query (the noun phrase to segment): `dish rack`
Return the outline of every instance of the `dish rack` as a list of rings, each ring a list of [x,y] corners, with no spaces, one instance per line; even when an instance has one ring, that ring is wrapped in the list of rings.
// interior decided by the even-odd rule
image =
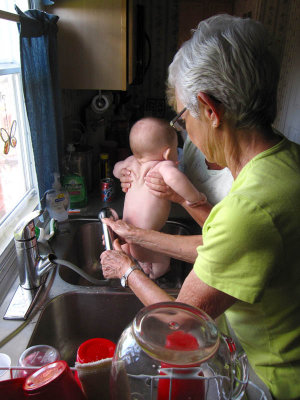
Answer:
[[[163,368],[160,370],[165,375],[136,375],[128,374],[129,377],[134,380],[144,380],[149,387],[150,385],[151,396],[148,400],[156,400],[157,397],[158,385],[159,380],[164,379],[169,380],[169,397],[163,400],[172,400],[172,382],[175,380],[197,380],[206,382],[206,391],[205,400],[230,400],[235,397],[236,400],[249,399],[244,392],[236,397],[226,395],[223,388],[224,386],[224,381],[229,381],[228,377],[220,375],[203,376],[199,375],[201,369],[197,368],[190,368],[191,373],[184,374],[176,372],[176,368]],[[234,376],[234,381],[246,388],[246,386],[252,387],[253,399],[258,400],[268,400],[265,392],[254,383],[248,379],[247,381],[242,381],[235,377]],[[131,393],[130,400],[142,400],[144,397],[137,393]]]
[[[168,379],[170,382],[169,398],[164,400],[172,400],[172,383],[174,379],[181,380],[200,380],[207,381],[207,394],[206,396],[207,400],[219,400],[221,399],[230,400],[232,397],[226,397],[222,389],[222,382],[229,379],[228,377],[217,375],[206,377],[198,375],[200,369],[196,368],[192,368],[193,371],[189,374],[182,375],[182,374],[174,372],[174,368],[162,368],[161,370],[165,375],[150,376],[150,375],[127,375],[131,378],[139,380],[145,380],[151,389],[151,400],[156,400],[158,381],[160,379]],[[244,382],[235,377],[234,380],[238,383],[247,386],[251,386],[255,394],[255,400],[268,400],[263,390],[258,387],[255,383],[249,380]],[[0,371],[5,370],[10,372],[10,379],[16,378],[15,373],[19,371],[28,372],[36,372],[40,367],[26,367],[16,366],[4,367],[0,366]],[[144,398],[139,394],[131,393],[131,400],[141,400]],[[69,367],[73,372],[77,371],[75,367]],[[243,396],[236,398],[241,400],[246,398],[244,394]]]

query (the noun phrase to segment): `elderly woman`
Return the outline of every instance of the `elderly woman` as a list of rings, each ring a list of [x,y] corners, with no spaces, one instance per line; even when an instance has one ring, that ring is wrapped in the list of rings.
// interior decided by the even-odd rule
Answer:
[[[200,23],[190,39],[178,51],[169,69],[169,94],[175,94],[178,115],[175,120],[185,126],[191,140],[204,154],[208,161],[229,168],[234,178],[231,192],[210,211],[203,228],[203,236],[179,237],[138,229],[121,221],[104,220],[125,242],[137,244],[194,263],[193,269],[186,279],[176,300],[199,307],[215,318],[225,312],[230,324],[243,347],[254,370],[265,383],[275,399],[300,399],[300,228],[300,147],[284,138],[271,128],[276,114],[276,95],[278,79],[278,68],[269,48],[268,37],[261,24],[252,20],[222,15],[218,15]],[[112,278],[127,276],[127,284],[144,304],[171,300],[168,295],[138,269],[133,268],[136,262],[120,251],[120,245],[116,241],[114,250],[102,253],[101,260],[105,277]],[[163,187],[160,179],[155,176],[148,178],[148,186],[158,196],[168,196],[181,203],[197,221],[204,220],[210,206],[191,208],[175,195],[156,191]]]

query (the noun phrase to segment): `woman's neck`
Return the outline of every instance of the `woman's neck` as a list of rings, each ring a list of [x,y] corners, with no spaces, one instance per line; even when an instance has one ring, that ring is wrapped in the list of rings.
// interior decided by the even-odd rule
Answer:
[[[232,137],[232,130],[231,133],[231,137],[229,140],[229,144],[226,145],[225,156],[228,166],[234,178],[235,179],[246,164],[259,154],[271,148],[282,140],[281,136],[276,135],[268,129],[266,130],[252,129],[250,130],[235,130]]]

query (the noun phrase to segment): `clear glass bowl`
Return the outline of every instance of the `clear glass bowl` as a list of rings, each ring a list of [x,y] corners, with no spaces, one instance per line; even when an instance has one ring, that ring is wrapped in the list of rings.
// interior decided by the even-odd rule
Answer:
[[[245,356],[238,358],[235,351],[235,347],[232,339],[220,334],[213,320],[200,309],[178,302],[157,303],[142,309],[136,316],[132,323],[125,330],[119,340],[112,363],[110,385],[112,400],[132,399],[139,400],[168,400],[241,399],[246,386],[248,375],[247,361]]]

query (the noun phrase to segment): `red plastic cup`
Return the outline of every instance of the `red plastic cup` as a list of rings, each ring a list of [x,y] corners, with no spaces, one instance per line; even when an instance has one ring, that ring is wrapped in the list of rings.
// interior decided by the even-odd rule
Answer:
[[[82,343],[77,350],[77,354],[76,361],[81,364],[89,363],[108,358],[112,358],[114,354],[116,348],[116,344],[109,340],[104,338],[92,338]],[[75,378],[77,382],[81,385],[78,375],[77,371],[75,371]]]
[[[176,379],[172,378],[171,397],[170,396],[170,379],[159,379],[158,386],[158,393],[157,400],[163,400],[167,399],[174,400],[205,400],[205,384],[204,380],[198,379]],[[190,334],[181,331],[177,331],[167,336],[167,338],[165,347],[174,350],[186,350],[186,351],[198,349],[198,344],[196,338]],[[165,363],[161,363],[161,368],[175,368],[177,376],[179,374],[185,375],[190,372],[190,368],[199,366],[198,364],[190,366],[173,365]],[[162,370],[159,375],[166,375]],[[204,376],[200,371],[197,376]]]
[[[51,400],[55,399],[74,400],[86,400],[86,398],[80,387],[76,381],[73,374],[68,365],[65,361],[61,360],[49,364],[41,368],[26,378],[23,387],[24,395],[26,400]]]
[[[23,400],[25,399],[23,390],[23,386],[25,381],[25,378],[18,378],[14,379],[11,379],[3,381],[0,382],[0,398],[4,400]]]
[[[86,341],[80,345],[77,352],[77,356],[76,361],[81,364],[93,362],[103,359],[109,358],[113,357],[116,346],[116,344],[109,340],[104,338],[94,338]]]

